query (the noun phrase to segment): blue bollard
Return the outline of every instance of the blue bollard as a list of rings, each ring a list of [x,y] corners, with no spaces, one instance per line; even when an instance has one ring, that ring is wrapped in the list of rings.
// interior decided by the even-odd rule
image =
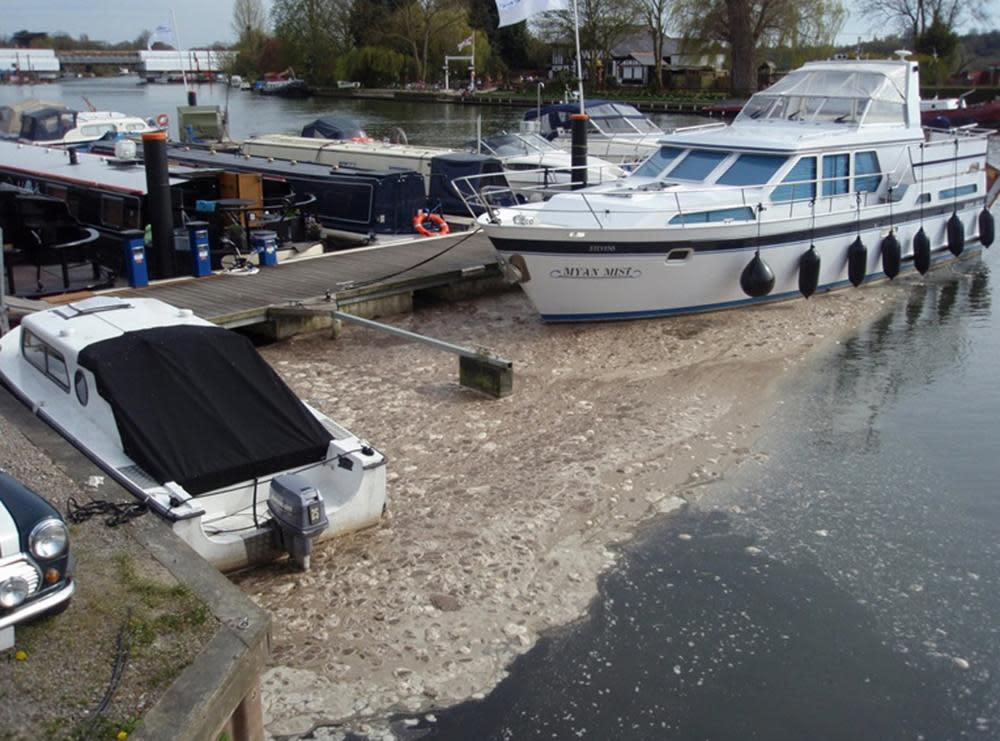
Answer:
[[[140,230],[128,230],[123,233],[123,245],[125,256],[126,272],[129,285],[134,288],[147,286],[149,282],[144,239],[144,232]]]
[[[258,254],[258,262],[261,267],[272,267],[277,265],[277,236],[276,232],[268,230],[253,230],[250,239],[252,250]]]
[[[188,240],[191,252],[192,266],[192,276],[201,277],[211,274],[211,266],[209,242],[208,223],[201,221],[190,221],[186,226],[188,233]]]

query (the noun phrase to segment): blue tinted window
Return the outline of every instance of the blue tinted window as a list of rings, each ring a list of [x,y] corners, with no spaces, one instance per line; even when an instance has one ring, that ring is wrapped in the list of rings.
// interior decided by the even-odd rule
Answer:
[[[977,191],[977,184],[970,184],[952,188],[946,189],[939,192],[939,199],[944,200],[971,194]]]
[[[728,157],[729,153],[703,150],[691,150],[683,160],[670,171],[669,177],[690,180],[703,180],[720,162]]]
[[[751,154],[742,154],[731,167],[729,167],[717,181],[718,184],[739,186],[740,185],[758,185],[767,183],[782,165],[786,162],[787,158],[775,155]]]
[[[726,209],[679,214],[670,219],[670,224],[708,223],[723,222],[727,220],[746,221],[755,219],[752,207],[738,207]]]
[[[822,195],[827,196],[849,193],[848,179],[849,173],[849,154],[844,154],[823,156],[823,178]]]
[[[815,182],[800,182],[804,181],[816,181],[816,157],[802,157],[793,167],[781,182],[786,183],[796,183],[788,185],[781,185],[773,189],[771,196],[771,201],[784,201],[815,198],[816,190]]]
[[[652,155],[639,167],[635,170],[634,175],[645,177],[657,177],[683,150],[673,147],[668,147],[664,146]]]
[[[871,175],[867,177],[859,177],[871,173],[879,173],[880,169],[877,154],[873,151],[868,152],[860,152],[855,155],[855,192],[876,192],[881,181],[881,175]]]

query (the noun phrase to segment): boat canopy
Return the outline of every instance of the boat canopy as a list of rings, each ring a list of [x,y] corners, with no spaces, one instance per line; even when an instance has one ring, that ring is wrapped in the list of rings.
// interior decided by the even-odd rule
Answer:
[[[856,124],[907,124],[907,81],[908,67],[902,63],[876,69],[852,69],[806,66],[790,73],[770,87],[754,95],[743,109],[736,121],[743,122],[749,119],[826,122]]]
[[[20,135],[22,139],[41,142],[62,140],[67,133],[76,128],[76,112],[63,107],[51,107],[33,110],[21,114],[21,126]]]
[[[356,138],[365,138],[366,134],[355,120],[347,117],[333,116],[327,116],[316,119],[302,128],[301,137],[320,138],[335,140],[350,140]]]
[[[660,129],[632,105],[604,100],[587,101],[585,110],[591,124],[604,134],[611,135],[641,135],[663,133]],[[541,135],[551,138],[551,134],[562,129],[567,130],[571,127],[570,117],[579,112],[579,102],[553,104],[538,109],[530,109],[525,113],[524,120],[529,121],[540,118]]]
[[[176,481],[192,496],[325,459],[331,435],[262,358],[247,338],[222,328],[191,325],[174,325],[132,331],[88,346],[79,353],[79,365],[94,373],[98,394],[110,404],[125,453],[158,482]]]
[[[33,98],[0,107],[0,135],[12,136],[16,137],[21,133],[22,117],[26,112],[47,108],[62,109],[60,103]]]

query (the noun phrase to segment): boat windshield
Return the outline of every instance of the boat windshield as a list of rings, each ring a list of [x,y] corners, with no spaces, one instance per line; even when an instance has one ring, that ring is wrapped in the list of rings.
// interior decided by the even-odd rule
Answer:
[[[850,124],[871,123],[906,123],[905,106],[905,66],[887,73],[845,69],[802,69],[794,71],[769,88],[753,96],[740,113],[735,121],[760,120],[803,121]]]
[[[481,139],[481,149],[498,157],[503,158],[516,156],[535,155],[542,153],[550,153],[558,150],[542,137],[536,134],[503,134]]]
[[[664,133],[654,123],[632,106],[618,103],[604,103],[587,109],[588,116],[595,127],[604,134],[655,134]]]
[[[633,172],[633,176],[655,178],[662,174],[665,170],[684,150],[676,147],[666,146],[662,146],[654,153]]]

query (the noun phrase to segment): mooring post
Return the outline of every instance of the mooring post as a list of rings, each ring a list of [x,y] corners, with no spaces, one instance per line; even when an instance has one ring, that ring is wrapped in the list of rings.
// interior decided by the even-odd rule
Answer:
[[[587,122],[589,118],[584,112],[570,115],[572,136],[571,141],[571,165],[572,173],[571,177],[573,189],[585,188],[587,184],[587,162],[588,158],[587,131]]]
[[[165,278],[174,276],[173,216],[166,147],[166,132],[147,132],[142,135],[143,155],[147,185],[147,197],[148,217],[152,232],[152,244],[148,256],[151,278]]]

